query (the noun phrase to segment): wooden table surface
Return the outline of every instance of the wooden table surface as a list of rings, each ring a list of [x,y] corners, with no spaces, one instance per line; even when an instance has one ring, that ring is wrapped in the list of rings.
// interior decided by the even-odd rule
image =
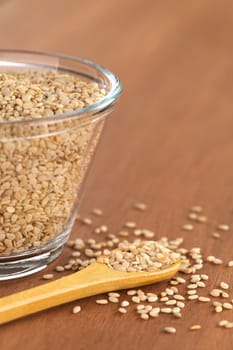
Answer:
[[[214,266],[207,263],[202,271],[209,274],[208,286],[201,295],[207,295],[208,291],[222,281],[230,283],[230,294],[233,287],[233,270],[226,267],[226,262],[233,258],[233,240],[232,231],[223,233],[219,240],[210,237],[219,223],[233,224],[233,98],[233,10],[232,1],[198,0],[189,1],[155,0],[76,1],[72,0],[0,0],[0,46],[4,48],[17,48],[56,51],[88,58],[108,67],[122,79],[124,92],[119,104],[113,114],[109,117],[87,185],[80,212],[86,216],[94,206],[104,209],[103,219],[95,219],[95,225],[103,223],[109,226],[111,232],[117,232],[126,220],[135,220],[139,227],[154,229],[157,238],[165,235],[171,238],[184,236],[184,247],[202,247],[204,256],[215,255],[224,261],[224,265]],[[188,302],[180,320],[167,315],[147,321],[140,320],[131,305],[126,315],[118,314],[116,304],[104,306],[96,305],[94,297],[78,302],[82,307],[82,313],[72,315],[72,309],[77,302],[72,303],[2,326],[0,330],[0,347],[5,350],[23,349],[58,350],[67,349],[92,350],[190,349],[206,350],[233,349],[233,329],[225,330],[216,325],[221,318],[233,321],[233,311],[225,311],[221,314],[214,314],[212,305],[195,302]],[[42,283],[43,272],[23,279],[0,283],[1,296],[25,289]],[[207,224],[196,224],[193,232],[185,232],[180,229],[187,221],[187,213],[190,206],[199,204],[203,206],[208,219]],[[90,229],[76,225],[73,237],[91,237]],[[132,205],[136,200],[148,203],[148,210],[143,214],[132,209]],[[175,335],[164,334],[161,329],[169,324],[178,328]],[[166,286],[165,282],[144,289],[158,293]],[[65,261],[69,253],[66,249],[57,262],[45,270],[50,272],[56,264]],[[192,332],[187,329],[193,324],[202,324],[201,331]]]

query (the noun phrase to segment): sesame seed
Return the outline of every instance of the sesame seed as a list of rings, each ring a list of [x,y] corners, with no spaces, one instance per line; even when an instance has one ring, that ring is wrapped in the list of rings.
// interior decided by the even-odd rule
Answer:
[[[187,293],[189,295],[195,295],[197,292],[197,290],[195,289],[191,290],[188,290]]]
[[[233,328],[233,322],[229,322],[223,327],[228,328]]]
[[[123,314],[124,314],[128,311],[123,307],[119,307],[121,308],[118,308],[118,312],[122,313]]]
[[[218,313],[222,312],[223,310],[222,306],[219,305],[215,307],[215,312]]]
[[[48,280],[53,279],[54,275],[52,274],[44,274],[43,277],[44,280]]]
[[[233,260],[232,260],[228,262],[227,266],[229,267],[233,267]]]
[[[164,303],[167,305],[176,305],[177,301],[174,299],[170,299],[172,300],[168,300],[167,302]]]
[[[197,214],[196,213],[192,213],[192,212],[188,214],[188,219],[193,220],[195,221],[197,218]]]
[[[84,224],[87,225],[91,225],[92,224],[92,220],[89,218],[84,218],[80,221]]]
[[[218,229],[222,231],[229,231],[230,229],[229,225],[225,224],[220,224],[219,226],[218,224]]]
[[[154,302],[158,300],[158,296],[156,295],[152,296],[147,297],[148,302]]]
[[[127,293],[127,295],[132,296],[136,295],[137,293],[137,291],[135,290],[128,290]]]
[[[119,299],[115,297],[111,296],[107,299],[112,303],[118,303],[119,301]]]
[[[186,287],[189,289],[196,289],[197,288],[197,284],[190,284]]]
[[[204,274],[201,274],[201,278],[204,280],[208,280],[208,275]]]
[[[184,224],[182,227],[183,230],[188,231],[192,231],[194,228],[195,227],[191,224]]]
[[[121,302],[121,306],[124,307],[128,307],[129,305],[129,301],[125,300]]]
[[[185,282],[187,281],[183,278],[178,276],[176,279],[178,283],[179,282],[181,284],[187,283]]]
[[[224,298],[229,298],[229,294],[227,292],[223,292],[222,290],[221,296]]]
[[[97,302],[95,303],[102,305],[108,304],[108,300],[106,299],[99,299],[95,301]]]
[[[164,327],[163,331],[166,333],[171,334],[175,334],[176,332],[176,328],[172,327]]]
[[[58,266],[57,265],[55,269],[57,272],[61,272],[65,271],[64,267],[59,265]]]
[[[220,285],[221,288],[226,290],[229,289],[229,285],[227,283],[223,282],[221,282]]]
[[[207,222],[207,217],[205,216],[201,216],[203,215],[197,217],[197,221],[200,223],[204,223]]]
[[[201,302],[209,302],[212,300],[210,298],[202,296],[201,296],[197,299]]]
[[[101,209],[95,208],[92,210],[92,214],[98,216],[102,216],[103,215],[103,211]]]
[[[172,309],[170,308],[161,308],[160,312],[161,311],[163,313],[168,313],[166,314],[171,313],[172,313]]]
[[[198,295],[189,295],[188,298],[188,300],[195,300],[199,298]]]
[[[135,303],[140,303],[141,299],[140,301],[140,297],[136,296],[133,296],[131,300]]]
[[[120,231],[119,231],[118,235],[124,237],[125,237],[129,236],[129,232],[124,230]]]
[[[211,296],[218,297],[220,296],[221,292],[219,289],[214,289],[209,292],[209,293]]]
[[[134,222],[128,221],[130,222],[126,222],[124,226],[128,228],[135,228],[136,227],[136,223]]]
[[[186,307],[185,306],[185,304],[183,302],[179,301],[177,303],[177,307],[182,308]]]
[[[201,281],[198,281],[197,284],[197,286],[202,288],[206,287],[205,283]]]
[[[116,292],[109,292],[108,295],[109,297],[113,297],[118,298],[120,297],[120,294]]]
[[[182,301],[185,300],[185,297],[179,294],[176,294],[172,297],[176,300]]]
[[[142,310],[146,307],[144,306],[146,305],[141,304],[137,305],[136,309],[137,307],[137,310]]]
[[[147,208],[146,204],[140,202],[136,202],[134,205],[134,208],[140,211],[145,211]]]
[[[216,232],[213,232],[215,233],[212,233],[212,237],[217,239],[221,237],[220,233]]]
[[[76,314],[80,312],[81,310],[81,306],[74,306],[72,311],[74,315],[75,314]]]
[[[226,320],[220,320],[218,323],[218,325],[222,327],[226,325],[227,323],[228,325],[228,321]]]
[[[158,317],[159,315],[160,309],[159,308],[155,308],[153,309],[149,312],[149,315],[152,317]],[[156,310],[159,309],[159,311]]]
[[[232,304],[228,303],[223,303],[223,308],[225,309],[232,310],[233,308]]]
[[[193,330],[200,330],[201,329],[201,325],[200,325],[196,324],[198,325],[193,325],[188,329]]]
[[[201,206],[197,205],[196,205],[192,207],[191,210],[191,211],[196,213],[200,213],[204,210],[203,209]]]
[[[150,319],[149,318],[149,315],[145,313],[144,313],[140,315],[141,319],[146,320]]]

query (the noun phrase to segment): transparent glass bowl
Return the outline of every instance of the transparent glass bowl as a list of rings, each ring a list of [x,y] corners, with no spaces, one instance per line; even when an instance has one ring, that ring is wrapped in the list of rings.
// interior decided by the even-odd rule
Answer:
[[[0,50],[0,72],[35,70],[54,70],[69,74],[74,74],[83,80],[95,82],[106,89],[107,95],[98,102],[82,109],[60,115],[35,119],[12,121],[0,121],[0,281],[25,276],[43,269],[59,255],[71,232],[77,214],[83,182],[104,125],[105,118],[112,110],[121,92],[121,85],[117,77],[107,69],[89,61],[78,58],[55,54],[9,50]]]

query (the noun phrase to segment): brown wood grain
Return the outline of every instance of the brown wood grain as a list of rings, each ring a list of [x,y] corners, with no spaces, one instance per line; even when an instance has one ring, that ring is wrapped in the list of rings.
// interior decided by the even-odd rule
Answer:
[[[205,256],[212,254],[223,259],[224,263],[233,258],[233,241],[232,232],[224,233],[219,241],[210,237],[218,222],[233,225],[233,104],[233,43],[232,39],[233,23],[233,5],[231,1],[197,0],[193,1],[151,0],[78,1],[74,0],[6,0],[0,2],[0,46],[4,48],[18,48],[56,51],[88,58],[107,66],[121,77],[124,87],[124,93],[117,108],[109,118],[86,188],[81,213],[86,214],[95,206],[103,208],[105,214],[103,219],[96,219],[95,224],[106,223],[112,232],[116,232],[126,220],[135,220],[139,226],[155,230],[157,238],[166,235],[172,238],[183,235],[186,247],[201,246]],[[79,302],[83,309],[79,315],[72,315],[72,307],[78,303],[66,305],[2,326],[0,330],[0,347],[5,350],[23,349],[58,350],[124,349],[131,350],[149,349],[230,350],[233,346],[233,331],[217,328],[217,322],[221,319],[233,320],[233,311],[225,311],[222,315],[214,314],[211,306],[193,302],[188,304],[179,320],[166,316],[147,321],[139,320],[132,306],[126,315],[117,314],[117,305],[100,306],[95,304],[95,298],[89,298]],[[188,208],[196,204],[202,204],[209,219],[207,224],[196,225],[194,232],[181,232],[180,228],[185,223]],[[207,264],[204,270],[211,276],[204,294],[223,279],[233,287],[233,270],[224,266],[211,266]],[[42,273],[19,280],[1,283],[0,292],[2,296],[40,284]],[[135,200],[146,202],[150,208],[144,213],[136,212],[130,208]],[[72,235],[88,237],[88,229],[76,225]],[[170,325],[177,327],[177,335],[164,335],[161,328]],[[144,289],[159,292],[164,288],[165,282]],[[202,325],[202,330],[195,332],[188,331],[189,326],[197,323]],[[66,250],[58,261],[63,262],[69,254]],[[46,270],[52,271],[54,264]]]

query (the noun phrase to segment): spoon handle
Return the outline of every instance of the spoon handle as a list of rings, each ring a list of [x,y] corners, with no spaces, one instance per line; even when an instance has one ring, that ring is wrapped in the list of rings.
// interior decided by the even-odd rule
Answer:
[[[105,264],[95,263],[82,270],[65,277],[56,280],[30,289],[7,296],[0,299],[0,324],[2,324],[21,317],[65,303],[85,297],[105,292],[108,287],[102,282],[109,279],[111,272]]]
[[[177,271],[179,267],[179,262],[163,270],[149,273],[139,272],[132,273],[113,270],[104,264],[96,262],[90,265],[86,268],[70,275],[42,285],[24,291],[0,298],[0,325],[21,317],[62,304],[82,298],[106,292],[140,286],[157,282],[172,277]]]

